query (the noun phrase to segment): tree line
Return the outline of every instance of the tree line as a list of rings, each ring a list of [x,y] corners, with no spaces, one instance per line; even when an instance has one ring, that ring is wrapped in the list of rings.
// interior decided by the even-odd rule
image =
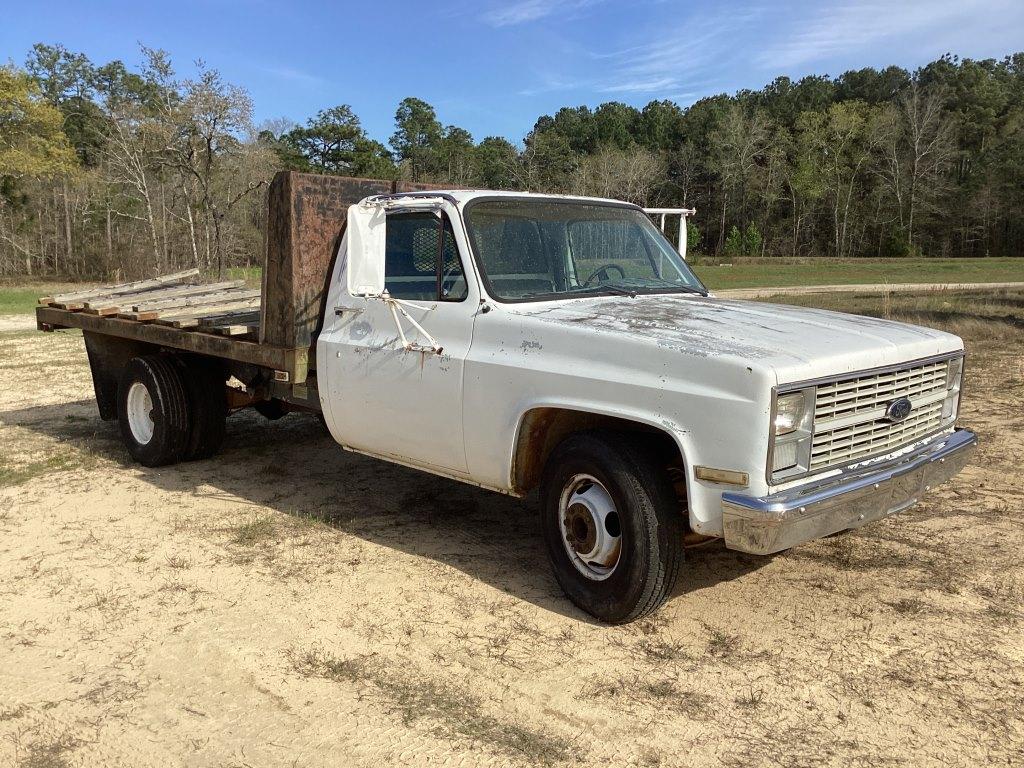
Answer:
[[[668,100],[652,101],[641,109],[617,102],[569,108],[539,118],[521,145],[494,135],[477,142],[464,128],[442,124],[431,104],[409,97],[398,105],[388,146],[370,137],[348,104],[325,109],[298,126],[282,120],[255,126],[250,94],[198,61],[194,77],[178,77],[166,52],[143,47],[143,64],[133,71],[118,60],[99,65],[62,46],[35,45],[22,66],[0,66],[0,274],[110,279],[133,277],[188,266],[221,272],[231,266],[261,263],[267,184],[277,170],[290,169],[365,177],[435,182],[466,187],[576,193],[625,199],[644,205],[695,207],[687,238],[694,253],[720,258],[800,256],[864,257],[1020,255],[1024,230],[1024,53],[982,61],[945,56],[913,72],[896,67],[848,71],[837,77],[778,78],[761,89],[711,96],[684,108]]]

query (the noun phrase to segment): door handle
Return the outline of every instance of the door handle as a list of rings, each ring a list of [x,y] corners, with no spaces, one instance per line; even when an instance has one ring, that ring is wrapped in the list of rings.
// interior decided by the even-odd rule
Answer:
[[[351,307],[338,306],[334,307],[335,316],[341,316],[347,313],[357,314],[362,312],[364,308],[356,307]]]

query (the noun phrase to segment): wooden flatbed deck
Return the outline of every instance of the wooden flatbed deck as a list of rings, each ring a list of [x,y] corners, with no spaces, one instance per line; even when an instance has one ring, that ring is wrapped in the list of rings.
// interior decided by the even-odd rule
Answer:
[[[198,282],[199,270],[190,270],[153,279],[108,286],[54,296],[41,297],[36,311],[37,327],[45,331],[72,328],[164,346],[288,372],[293,384],[305,381],[308,369],[309,349],[289,349],[260,342],[261,306],[260,290],[246,290],[242,281]]]

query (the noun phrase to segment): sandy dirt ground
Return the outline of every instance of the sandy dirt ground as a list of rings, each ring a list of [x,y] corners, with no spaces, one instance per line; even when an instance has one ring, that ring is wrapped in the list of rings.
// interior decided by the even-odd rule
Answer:
[[[715,545],[690,552],[678,593],[655,617],[616,629],[591,622],[562,596],[547,566],[531,500],[514,500],[340,451],[312,418],[294,415],[272,424],[246,412],[230,418],[226,450],[213,460],[155,470],[130,464],[113,424],[98,420],[81,336],[12,329],[0,332],[0,766],[434,766],[438,765],[735,766],[1007,766],[1024,764],[1024,495],[1024,368],[1019,341],[981,340],[972,358],[963,422],[977,428],[983,441],[973,465],[906,514],[769,558],[746,556]]]
[[[16,331],[23,331],[36,328],[34,315],[16,314],[0,314],[0,333],[6,333]]]

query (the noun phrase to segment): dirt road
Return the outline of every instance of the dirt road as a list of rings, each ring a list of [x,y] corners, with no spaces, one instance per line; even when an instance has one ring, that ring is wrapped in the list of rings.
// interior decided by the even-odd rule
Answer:
[[[34,315],[24,314],[9,314],[5,315],[0,315],[0,333],[6,333],[18,331],[27,331],[35,328],[35,319]]]
[[[1024,282],[989,282],[987,283],[892,283],[815,285],[776,287],[760,287],[716,290],[712,292],[718,297],[736,299],[754,299],[787,296],[802,296],[825,293],[909,293],[1012,290],[1024,290]]]
[[[129,464],[113,425],[98,421],[80,336],[16,331],[0,332],[0,766],[334,766],[429,765],[744,766],[1018,765],[1024,762],[1024,482],[1024,370],[1018,331],[978,343],[970,361],[964,422],[979,430],[983,441],[974,465],[907,514],[770,558],[749,557],[715,546],[691,552],[679,592],[655,618],[617,629],[595,624],[571,606],[549,575],[532,505],[339,451],[312,419],[294,415],[273,424],[243,413],[231,418],[227,450],[215,460],[156,470]]]

